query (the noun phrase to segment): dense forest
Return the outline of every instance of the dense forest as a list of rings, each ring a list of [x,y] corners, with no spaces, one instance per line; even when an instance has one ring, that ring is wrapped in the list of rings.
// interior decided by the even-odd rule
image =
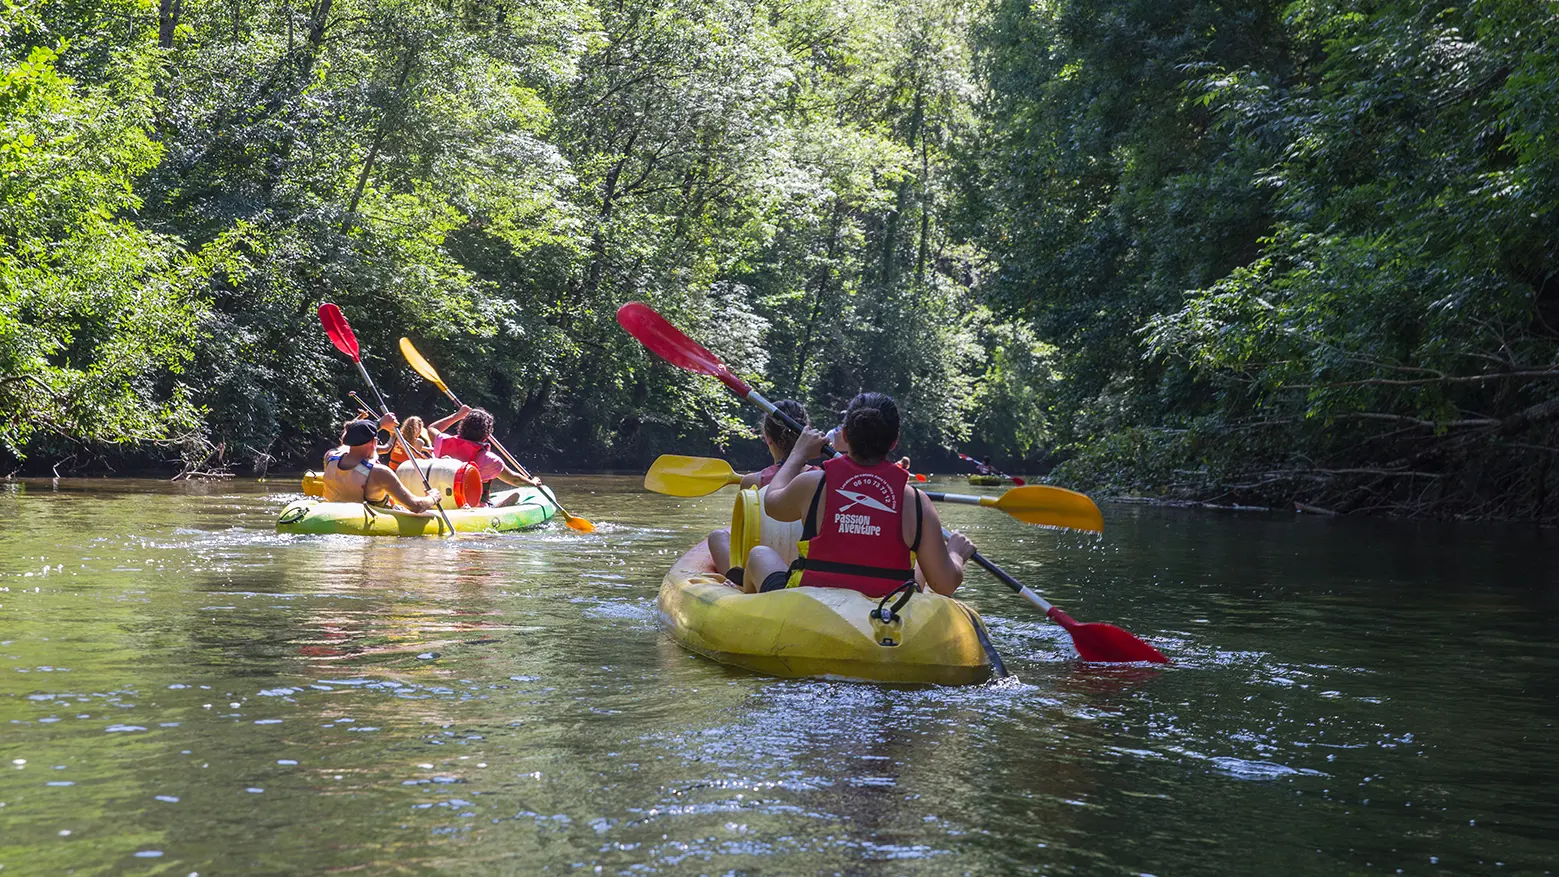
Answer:
[[[320,332],[314,308],[334,300],[354,323],[371,370],[401,413],[445,414],[449,404],[400,361],[395,341],[409,335],[465,400],[494,410],[500,436],[525,459],[559,468],[640,467],[660,451],[720,452],[755,463],[752,417],[717,385],[654,363],[612,320],[619,303],[647,300],[777,397],[802,398],[821,421],[861,388],[887,391],[904,405],[906,452],[945,472],[957,448],[1095,492],[1345,512],[1558,521],[1559,514],[1559,305],[1559,9],[1545,0],[1474,0],[1470,3],[1155,0],[0,0],[0,462],[6,471],[76,473],[207,465],[294,469],[314,462],[346,415],[357,375]]]

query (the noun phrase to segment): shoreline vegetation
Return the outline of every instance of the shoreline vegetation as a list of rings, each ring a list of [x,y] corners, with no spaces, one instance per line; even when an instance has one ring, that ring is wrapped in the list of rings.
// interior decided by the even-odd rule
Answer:
[[[212,2],[208,0],[45,0],[0,14],[0,476],[140,471],[183,477],[309,467],[354,409],[343,400],[356,383],[314,321],[319,302],[338,302],[357,328],[367,363],[400,414],[443,415],[450,406],[397,356],[397,338],[410,336],[465,401],[494,411],[498,436],[529,464],[641,471],[658,452],[727,455],[749,446],[753,420],[718,388],[652,361],[611,319],[622,301],[643,299],[728,361],[748,363],[772,396],[802,399],[819,423],[862,388],[889,392],[904,406],[904,449],[931,471],[961,473],[955,450],[1098,495],[1345,515],[1559,522],[1559,11],[1533,0],[1476,0],[1467,4],[1082,0],[626,0]]]

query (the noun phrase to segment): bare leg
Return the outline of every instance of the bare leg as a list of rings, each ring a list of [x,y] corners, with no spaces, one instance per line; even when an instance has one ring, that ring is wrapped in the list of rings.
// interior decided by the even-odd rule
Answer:
[[[723,574],[731,568],[730,545],[730,530],[721,528],[711,532],[707,538],[706,543],[713,559],[716,570]]]
[[[760,545],[753,548],[749,553],[744,575],[743,590],[748,593],[757,593],[765,579],[773,573],[788,570],[788,565],[780,554],[769,547]]]

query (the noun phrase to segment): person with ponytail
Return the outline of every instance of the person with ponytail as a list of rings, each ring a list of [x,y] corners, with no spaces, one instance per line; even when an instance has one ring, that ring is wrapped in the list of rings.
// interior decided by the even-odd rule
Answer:
[[[772,458],[771,466],[743,476],[738,489],[760,488],[760,499],[766,494],[766,489],[792,450],[799,436],[771,412],[763,417],[760,434]],[[789,560],[794,558],[794,547],[799,535],[799,524],[777,521],[766,515],[762,519],[761,542],[774,548]],[[743,572],[739,567],[733,568],[731,563],[730,530],[723,528],[708,534],[707,543],[717,569],[726,571],[727,578],[738,585],[742,584]],[[809,416],[801,403],[790,398],[775,403],[776,408],[804,427],[810,423]]]
[[[755,547],[749,555],[743,590],[755,592],[802,586],[850,588],[872,597],[887,596],[908,582],[920,582],[943,595],[950,595],[962,584],[964,563],[974,552],[974,544],[959,532],[945,540],[938,514],[928,499],[910,484],[908,472],[886,458],[899,440],[900,414],[892,397],[874,392],[857,395],[847,407],[835,446],[843,453],[824,463],[820,470],[806,471],[806,462],[820,452],[828,437],[813,428],[805,429],[767,488],[766,513],[779,521],[803,521],[796,560],[788,562],[781,554],[765,546]]]

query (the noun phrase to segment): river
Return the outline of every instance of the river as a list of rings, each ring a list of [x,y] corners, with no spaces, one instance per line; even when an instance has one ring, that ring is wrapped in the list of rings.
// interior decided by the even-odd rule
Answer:
[[[1165,669],[1081,665],[1061,630],[974,568],[961,595],[984,615],[1015,679],[971,688],[907,688],[753,677],[681,651],[655,626],[655,592],[670,561],[729,514],[730,495],[682,501],[645,493],[634,477],[553,478],[568,506],[600,526],[590,537],[554,525],[530,533],[439,539],[278,536],[272,524],[297,482],[184,484],[132,479],[0,481],[0,875],[25,874],[782,874],[1552,874],[1559,864],[1559,534],[1526,528],[1333,519],[1106,504],[1103,538],[1028,528],[990,510],[944,510],[989,555],[1082,621],[1111,621],[1158,645],[1174,663]]]

